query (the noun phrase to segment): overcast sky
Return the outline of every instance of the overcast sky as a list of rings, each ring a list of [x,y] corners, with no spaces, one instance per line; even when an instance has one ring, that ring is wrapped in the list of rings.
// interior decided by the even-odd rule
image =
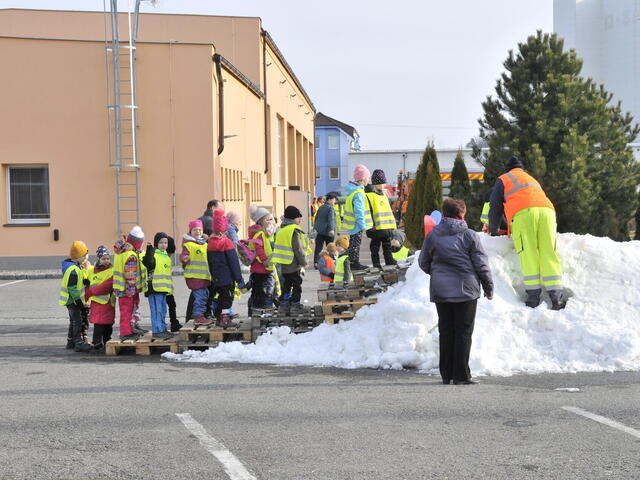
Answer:
[[[481,103],[487,95],[492,93],[508,51],[539,29],[551,32],[553,0],[326,0],[314,3],[297,0],[159,0],[154,7],[143,1],[143,11],[221,15],[259,16],[294,70],[319,111],[355,127],[360,132],[362,149],[423,148],[428,140],[433,140],[437,147],[459,147],[477,133],[477,120],[481,113]],[[103,10],[103,0],[0,0],[0,7],[88,10]],[[127,7],[127,1],[120,1],[121,9]]]

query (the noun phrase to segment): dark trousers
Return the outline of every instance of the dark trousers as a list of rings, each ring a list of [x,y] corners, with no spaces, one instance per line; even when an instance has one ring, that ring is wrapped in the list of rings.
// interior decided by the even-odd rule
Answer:
[[[111,338],[113,330],[113,325],[109,324],[94,324],[92,342],[94,346],[101,345],[105,345]]]
[[[288,296],[290,304],[300,303],[301,298],[302,288],[301,288],[303,280],[299,270],[292,273],[283,274],[282,299],[286,299]]]
[[[350,240],[348,252],[349,260],[352,265],[357,265],[360,263],[359,259],[360,253],[360,249],[362,240],[361,236],[361,232],[350,236]]]
[[[393,235],[393,230],[378,230],[366,235],[371,239],[370,243],[370,247],[372,263],[375,266],[381,266],[379,251],[382,245],[383,256],[385,261],[385,265],[395,265],[398,263],[393,259],[391,247],[391,242]]]
[[[82,341],[83,321],[83,315],[82,308],[74,304],[67,305],[69,317],[68,341],[72,341],[77,343]]]
[[[458,303],[436,303],[438,318],[440,354],[439,368],[443,381],[453,380],[462,381],[471,379],[470,369],[468,365],[477,304],[477,300]]]
[[[233,303],[235,287],[234,283],[229,285],[219,286],[213,286],[213,296],[216,297],[216,305],[215,309],[213,313],[218,317],[222,312],[222,310],[227,310],[231,309]]]
[[[175,297],[172,295],[166,295],[166,299],[168,310],[171,325],[178,324]]]
[[[314,262],[315,266],[318,262],[319,257],[323,249],[324,244],[327,244],[335,240],[333,236],[329,236],[320,234],[317,234],[315,241]]]
[[[251,273],[250,277],[251,287],[251,294],[249,302],[251,308],[265,308],[267,300],[267,295],[268,281],[272,274],[256,273]]]
[[[185,322],[189,321],[192,317],[194,300],[194,296],[193,291],[191,291],[189,297],[186,311],[185,316]]]

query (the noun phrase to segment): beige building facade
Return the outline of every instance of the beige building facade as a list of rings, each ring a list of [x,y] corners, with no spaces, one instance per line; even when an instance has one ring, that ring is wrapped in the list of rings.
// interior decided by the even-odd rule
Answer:
[[[138,175],[140,223],[149,241],[157,231],[165,231],[179,240],[189,221],[202,215],[208,199],[222,199],[226,210],[241,214],[243,237],[250,222],[248,214],[250,205],[266,206],[277,216],[283,214],[286,190],[302,190],[314,195],[314,105],[259,18],[141,14],[136,55]],[[110,85],[105,47],[105,22],[110,22],[102,12],[76,12],[0,9],[0,92],[4,92],[0,121],[0,269],[56,268],[73,240],[84,239],[92,254],[100,243],[111,247],[117,238],[115,171],[109,165],[110,150],[108,106]]]

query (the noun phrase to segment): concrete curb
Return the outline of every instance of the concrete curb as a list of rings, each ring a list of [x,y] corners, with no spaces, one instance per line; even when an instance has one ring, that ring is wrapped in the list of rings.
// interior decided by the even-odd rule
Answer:
[[[18,271],[14,272],[6,271],[2,271],[0,274],[0,280],[26,280],[49,279],[62,279],[62,274],[58,271]],[[183,276],[184,272],[181,270],[176,270],[172,272],[172,276]],[[249,273],[249,268],[241,264],[241,269],[243,274]]]

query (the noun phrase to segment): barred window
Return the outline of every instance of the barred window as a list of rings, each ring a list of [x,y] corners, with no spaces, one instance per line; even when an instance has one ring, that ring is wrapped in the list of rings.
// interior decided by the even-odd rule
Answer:
[[[48,166],[9,166],[7,178],[8,185],[9,223],[35,223],[48,222],[50,218],[50,206]]]

